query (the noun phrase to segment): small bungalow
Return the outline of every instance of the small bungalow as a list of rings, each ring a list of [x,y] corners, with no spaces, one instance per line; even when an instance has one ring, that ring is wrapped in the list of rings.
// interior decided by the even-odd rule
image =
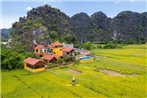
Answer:
[[[44,58],[42,58],[46,64],[51,63],[55,63],[56,61],[56,57],[54,55],[48,54],[44,56],[42,57]]]
[[[44,56],[43,56],[42,60],[43,58],[43,60],[46,64],[51,63],[56,63],[56,60],[59,58],[61,58],[61,56],[56,54],[48,54]]]
[[[33,73],[40,72],[40,71],[44,71],[45,69],[45,64],[42,60],[31,58],[30,57],[24,60],[24,69]]]
[[[74,52],[73,48],[63,48],[62,50],[63,54],[62,55],[63,57],[67,55],[74,56],[74,54],[73,50]]]

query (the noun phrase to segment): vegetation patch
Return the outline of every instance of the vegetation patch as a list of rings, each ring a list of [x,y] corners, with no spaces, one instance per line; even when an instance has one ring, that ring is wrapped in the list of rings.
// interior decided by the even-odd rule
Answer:
[[[61,68],[60,66],[60,69],[69,70],[70,68],[66,66],[62,66]]]

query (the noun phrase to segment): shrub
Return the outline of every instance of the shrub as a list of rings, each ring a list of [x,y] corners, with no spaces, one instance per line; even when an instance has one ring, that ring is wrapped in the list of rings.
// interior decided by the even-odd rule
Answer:
[[[97,45],[97,48],[103,48],[103,46],[101,45]]]
[[[75,43],[76,39],[74,35],[70,34],[67,34],[63,36],[63,38],[62,36],[60,40],[63,42],[71,44],[69,43]]]
[[[53,67],[54,65],[55,64],[49,63],[48,62],[48,67]]]
[[[66,65],[67,63],[64,59],[63,61],[63,65]]]
[[[57,61],[58,64],[61,64],[62,63],[62,59],[60,58],[58,58]]]
[[[64,58],[64,61],[67,62],[71,59],[70,55],[66,55]]]
[[[81,62],[78,60],[74,60],[74,64],[78,64],[77,65]]]
[[[103,48],[106,49],[112,49],[117,48],[121,48],[121,46],[117,44],[115,44],[111,42],[109,42],[109,43],[104,45]]]
[[[81,48],[88,49],[86,50],[90,50],[94,48],[95,48],[93,44],[89,41],[86,42],[81,45]]]

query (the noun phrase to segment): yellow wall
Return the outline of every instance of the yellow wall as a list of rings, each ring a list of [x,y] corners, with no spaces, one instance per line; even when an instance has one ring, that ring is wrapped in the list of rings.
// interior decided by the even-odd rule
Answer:
[[[38,48],[38,52],[36,52],[37,49],[34,49],[35,53],[41,53],[40,52],[40,48],[39,50]]]
[[[93,58],[91,58],[87,60],[80,60],[80,63],[84,63],[91,62],[95,59]]]
[[[36,52],[37,49],[34,49],[34,52],[39,54],[41,53],[42,57],[43,56],[47,53],[47,49],[46,52],[41,52],[41,49],[39,49],[38,48],[38,52]]]
[[[26,63],[24,63],[24,69],[28,71],[33,73],[40,72],[45,70],[45,67],[36,69],[32,69],[26,66]]]
[[[62,48],[52,48],[53,52],[58,55],[62,56],[62,50],[61,52]]]

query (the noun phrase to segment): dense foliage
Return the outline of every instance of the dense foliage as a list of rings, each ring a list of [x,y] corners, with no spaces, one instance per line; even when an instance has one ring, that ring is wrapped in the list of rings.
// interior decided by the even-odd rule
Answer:
[[[97,47],[97,48],[108,49],[121,48],[122,48],[123,45],[115,43],[109,42],[110,43],[100,45],[100,43]]]
[[[34,53],[28,52],[21,52],[24,51],[20,49],[19,51],[11,49],[5,49],[7,48],[1,50],[1,68],[4,69],[10,70],[15,69],[23,68],[23,60],[28,57],[34,57],[33,54]]]
[[[69,34],[65,34],[67,35],[62,36],[60,40],[62,42],[69,43],[67,44],[75,43],[76,42],[76,38],[75,35]]]
[[[63,63],[64,61],[67,62],[71,60],[71,56],[70,55],[66,55],[63,59],[64,60]]]
[[[94,47],[93,43],[92,43],[89,41],[84,43],[81,45],[81,49],[82,48],[89,50],[93,49]]]

